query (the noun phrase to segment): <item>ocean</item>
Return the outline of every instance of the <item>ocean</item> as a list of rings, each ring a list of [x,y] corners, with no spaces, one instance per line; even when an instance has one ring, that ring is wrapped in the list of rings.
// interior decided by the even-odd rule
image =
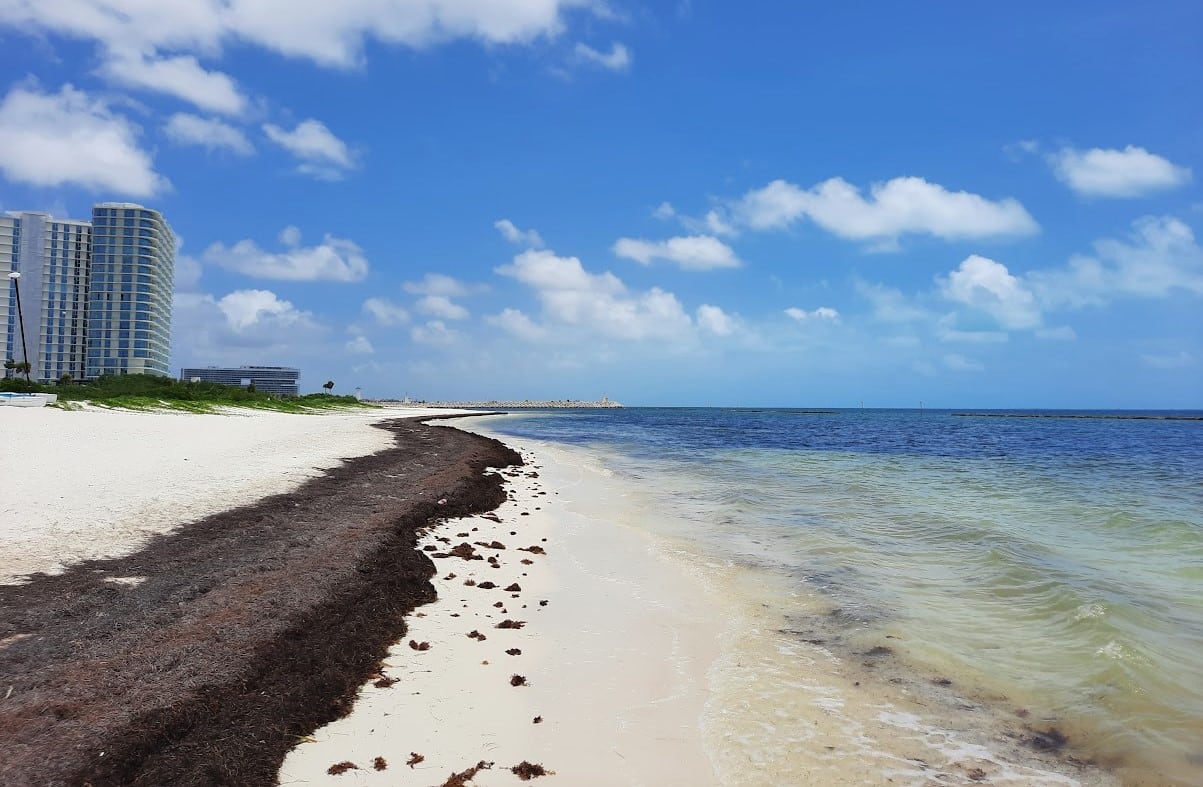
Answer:
[[[1201,413],[1072,412],[1075,417],[989,417],[952,411],[628,408],[619,410],[536,411],[497,420],[489,426],[499,434],[557,443],[588,453],[646,500],[636,525],[668,543],[676,558],[712,568],[714,579],[742,599],[755,618],[713,673],[708,723],[718,772],[732,783],[789,783],[798,770],[866,768],[856,780],[870,784],[900,763],[926,762],[930,749],[995,765],[958,774],[967,782],[1069,783],[1045,763],[1074,760],[1098,763],[1128,784],[1203,784],[1203,421],[1162,419]],[[882,736],[904,742],[882,748]],[[1149,419],[1090,417],[1144,415]]]

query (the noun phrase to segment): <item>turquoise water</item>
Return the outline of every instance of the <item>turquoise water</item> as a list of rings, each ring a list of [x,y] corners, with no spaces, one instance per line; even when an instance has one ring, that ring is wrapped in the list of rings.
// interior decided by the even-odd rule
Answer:
[[[1072,752],[1114,765],[1132,782],[1203,784],[1203,425],[1202,421],[960,417],[950,412],[633,409],[535,413],[496,424],[500,433],[601,448],[613,470],[658,492],[685,524],[672,534],[709,554],[818,592],[831,603],[821,624],[843,623],[842,643],[852,651],[886,643],[915,674],[949,676],[1008,707],[1020,705],[1069,734]],[[814,612],[782,608],[806,629]]]

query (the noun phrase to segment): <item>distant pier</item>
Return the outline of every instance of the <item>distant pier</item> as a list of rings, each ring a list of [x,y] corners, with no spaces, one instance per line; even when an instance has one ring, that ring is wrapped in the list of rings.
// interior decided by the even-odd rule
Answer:
[[[561,400],[499,400],[477,401],[412,401],[380,400],[375,403],[390,407],[409,407],[504,410],[525,409],[614,409],[623,408],[622,404],[604,397],[597,401]]]

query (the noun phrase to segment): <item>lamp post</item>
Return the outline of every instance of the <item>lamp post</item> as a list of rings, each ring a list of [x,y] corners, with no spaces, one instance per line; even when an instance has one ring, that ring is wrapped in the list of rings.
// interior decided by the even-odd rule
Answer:
[[[23,320],[23,315],[20,295],[19,282],[21,275],[17,270],[10,273],[8,278],[13,282],[16,296],[18,312],[18,322],[20,327],[22,346],[24,370],[27,382],[30,382],[30,366]]]

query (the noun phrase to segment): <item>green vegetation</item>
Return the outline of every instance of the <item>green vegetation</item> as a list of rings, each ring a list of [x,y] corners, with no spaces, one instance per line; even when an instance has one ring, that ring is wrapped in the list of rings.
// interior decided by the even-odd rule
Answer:
[[[286,397],[208,382],[184,382],[152,375],[104,376],[82,384],[43,385],[17,378],[0,380],[0,391],[19,392],[41,392],[58,394],[57,406],[63,409],[78,409],[77,402],[88,402],[97,406],[136,410],[176,410],[189,412],[208,413],[225,406],[268,409],[286,412],[302,413],[341,408],[370,407],[349,396],[337,396],[325,393],[294,397]]]

